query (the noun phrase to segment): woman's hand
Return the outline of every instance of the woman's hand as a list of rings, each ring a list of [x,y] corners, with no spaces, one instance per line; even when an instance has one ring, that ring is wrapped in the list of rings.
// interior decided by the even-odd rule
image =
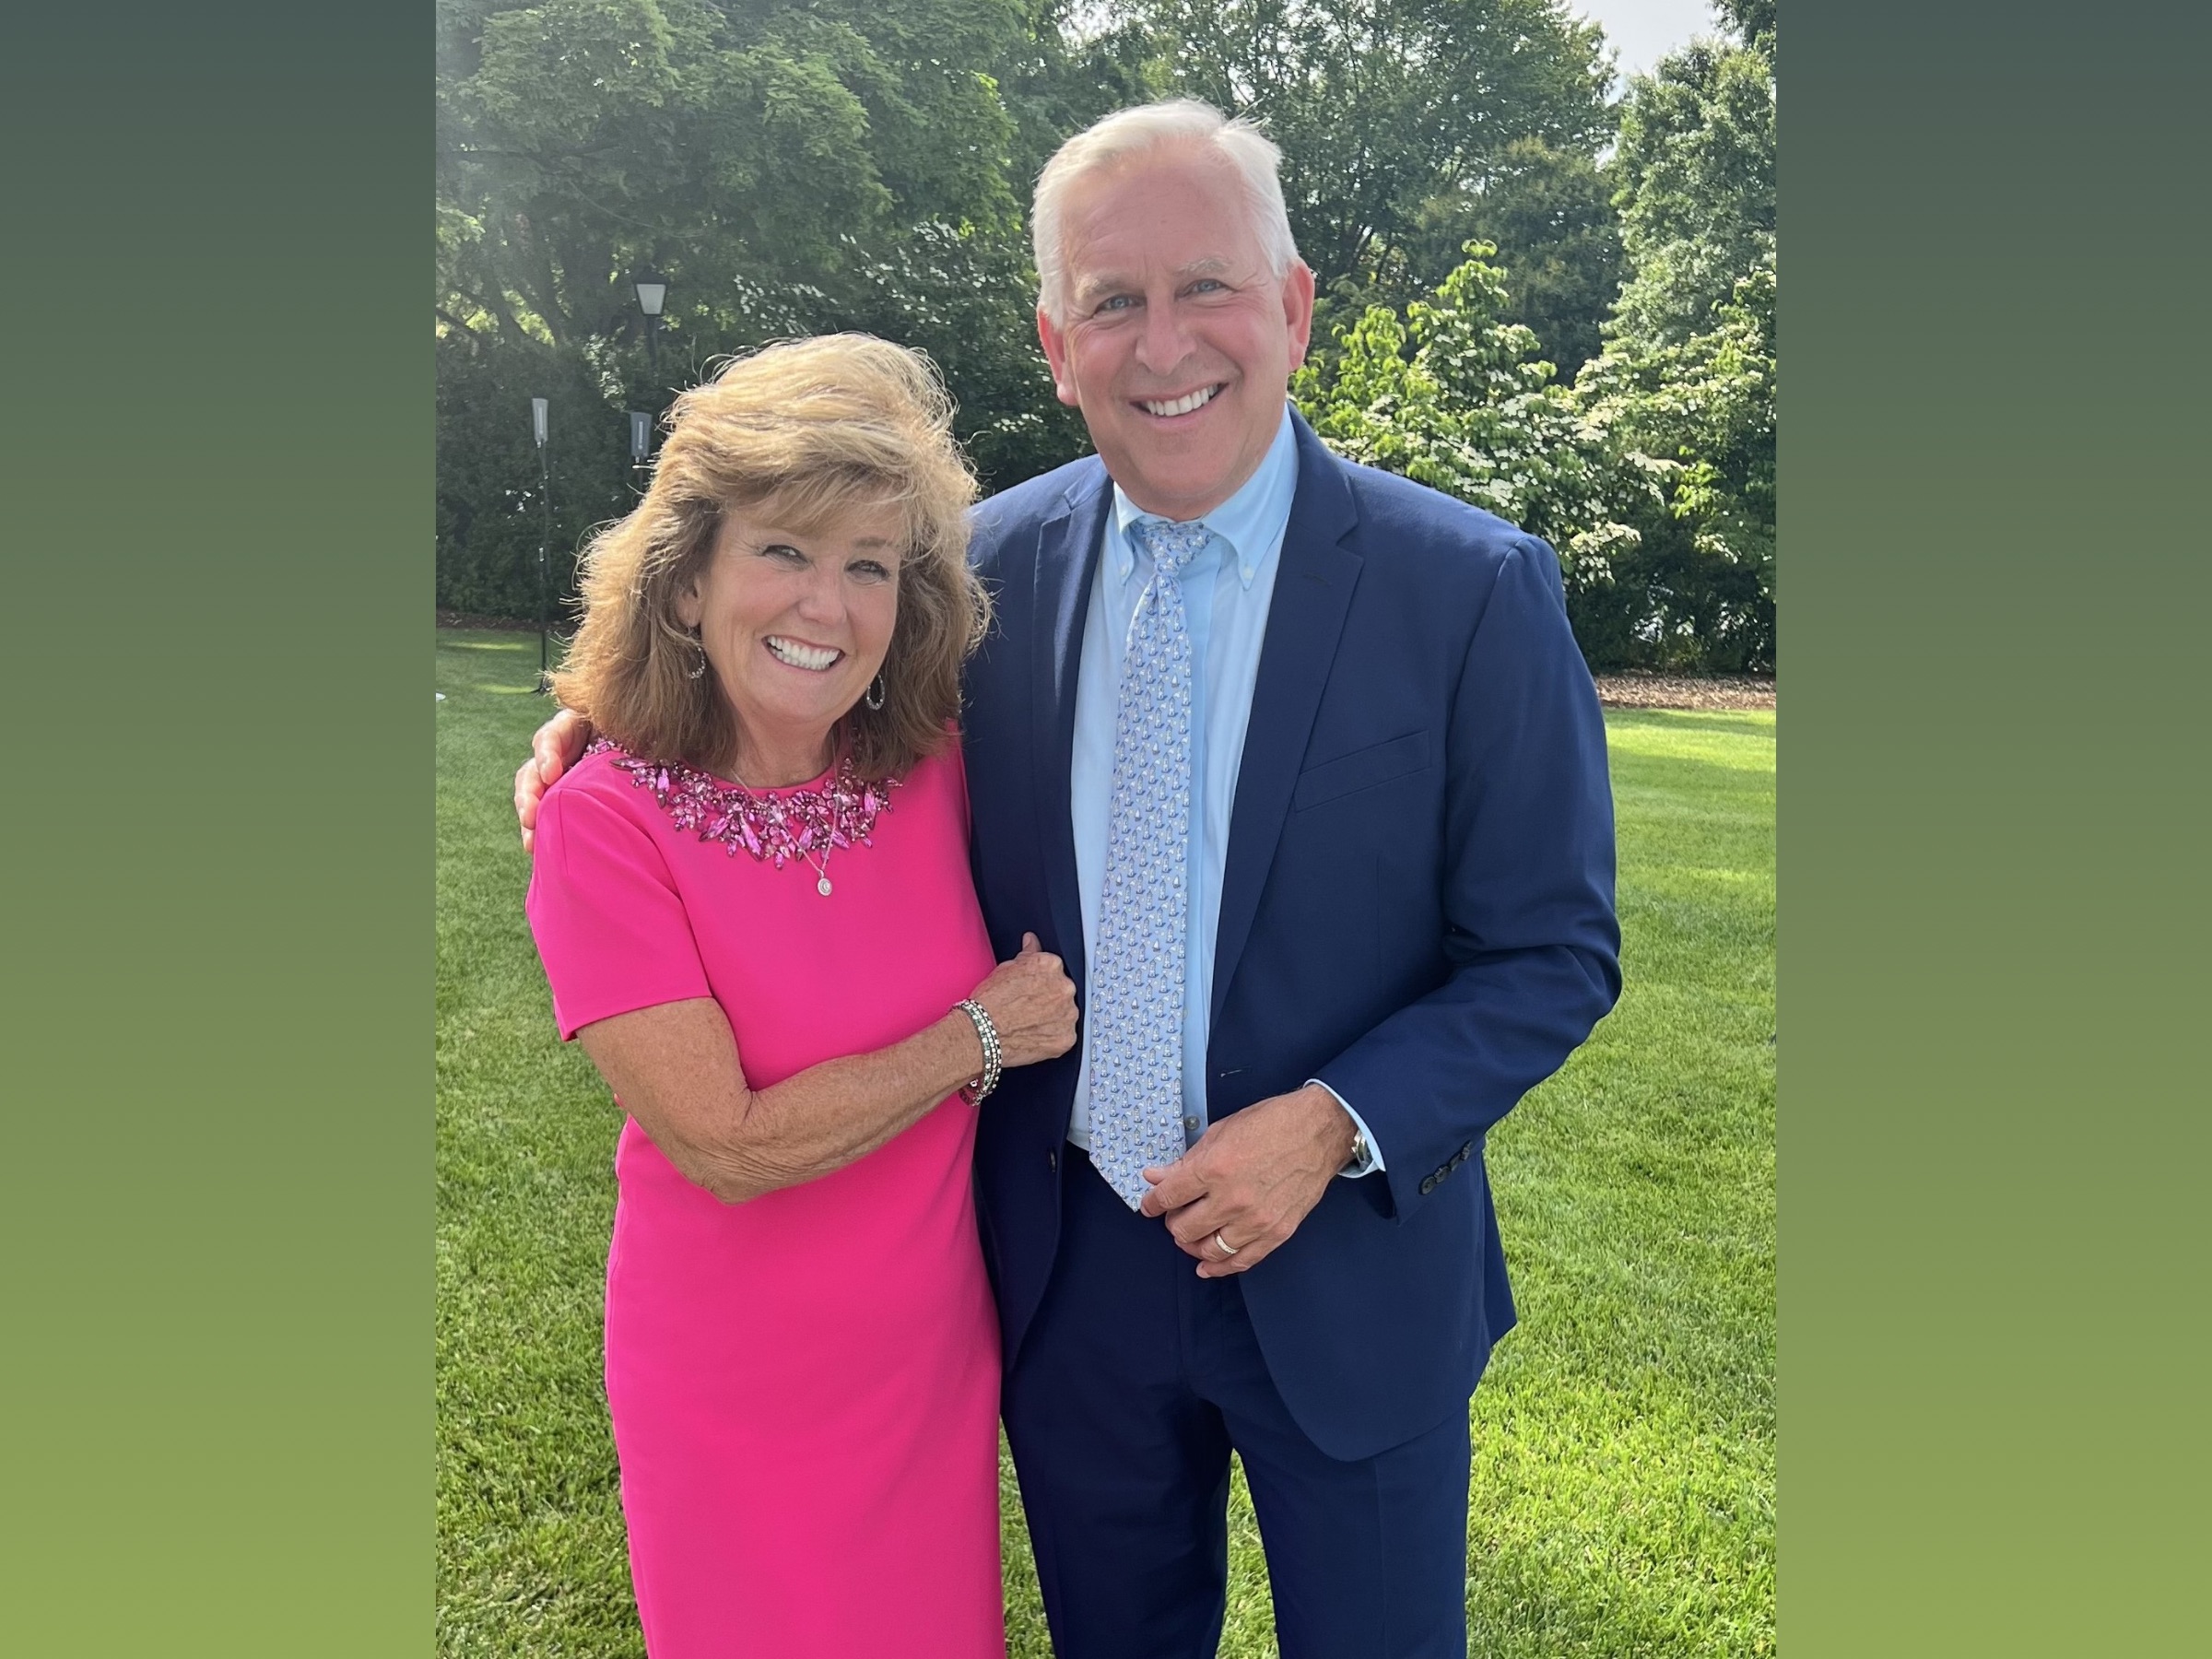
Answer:
[[[1077,1025],[1075,989],[1058,956],[1042,951],[1036,935],[1025,933],[1020,952],[1011,960],[999,964],[971,994],[984,1007],[1000,1040],[1002,1067],[1021,1065],[1064,1054],[1074,1045]]]

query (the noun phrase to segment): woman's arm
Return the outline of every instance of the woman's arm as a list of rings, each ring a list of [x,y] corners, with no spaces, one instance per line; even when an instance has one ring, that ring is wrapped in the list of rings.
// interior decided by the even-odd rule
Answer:
[[[983,1069],[982,1048],[970,1016],[957,1008],[909,1038],[871,1053],[825,1061],[763,1090],[747,1087],[729,1022],[712,999],[697,998],[647,1007],[583,1026],[577,1037],[622,1104],[682,1174],[725,1202],[740,1202],[825,1175],[883,1145]],[[1004,1066],[1026,1064],[1064,1053],[1074,1042],[1076,1021],[1073,988],[1057,957],[1041,951],[1034,935],[1026,935],[1020,955],[997,966],[974,993],[999,1034]]]

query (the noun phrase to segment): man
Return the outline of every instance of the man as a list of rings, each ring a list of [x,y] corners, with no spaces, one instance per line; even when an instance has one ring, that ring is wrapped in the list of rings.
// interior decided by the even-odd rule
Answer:
[[[1068,141],[1038,182],[1039,330],[1061,400],[1080,408],[1099,453],[995,497],[978,510],[972,557],[995,594],[1000,624],[970,668],[965,739],[978,892],[1002,958],[1035,930],[1081,988],[1083,1040],[1065,1058],[1009,1074],[984,1112],[977,1156],[979,1209],[1004,1332],[1004,1409],[1054,1643],[1063,1659],[1211,1655],[1223,1620],[1229,1454],[1241,1455],[1266,1549],[1284,1655],[1464,1655],[1469,1394],[1513,1316],[1481,1154],[1484,1133],[1580,1043],[1618,994],[1610,803],[1599,709],[1568,628],[1552,550],[1492,516],[1331,456],[1285,403],[1312,322],[1313,276],[1296,256],[1267,140],[1203,105],[1181,102],[1122,112]],[[577,736],[557,719],[517,782],[524,815]]]

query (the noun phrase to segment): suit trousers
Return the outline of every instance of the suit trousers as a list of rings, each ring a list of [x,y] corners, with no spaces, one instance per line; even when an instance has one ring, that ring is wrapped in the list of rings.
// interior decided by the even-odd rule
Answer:
[[[1004,1384],[1002,1403],[1057,1659],[1214,1659],[1225,1618],[1230,1451],[1241,1458],[1267,1560],[1281,1659],[1465,1659],[1469,1432],[1465,1406],[1432,1430],[1371,1458],[1345,1463],[1324,1455],[1295,1424],[1277,1390],[1246,1312],[1241,1276],[1202,1280],[1160,1220],[1132,1213],[1076,1147],[1061,1154],[1062,1218],[1059,1250],[1042,1303]]]

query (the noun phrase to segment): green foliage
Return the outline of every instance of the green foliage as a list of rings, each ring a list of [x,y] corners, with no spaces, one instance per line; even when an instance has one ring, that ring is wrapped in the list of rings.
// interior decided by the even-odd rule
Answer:
[[[1349,459],[1403,475],[1492,512],[1549,540],[1560,554],[1577,641],[1594,666],[1667,666],[1725,671],[1769,668],[1773,661],[1774,453],[1773,270],[1771,256],[1743,279],[1709,332],[1629,356],[1617,340],[1585,368],[1572,392],[1559,385],[1532,330],[1509,321],[1510,297],[1487,243],[1468,243],[1469,260],[1445,280],[1433,300],[1408,302],[1403,315],[1379,305],[1337,331],[1333,351],[1296,377],[1292,389],[1317,434]]]
[[[1607,453],[1526,326],[1505,321],[1510,299],[1488,243],[1472,242],[1467,261],[1447,277],[1433,300],[1410,302],[1404,322],[1388,307],[1373,306],[1338,335],[1334,358],[1300,372],[1292,389],[1317,434],[1349,459],[1405,476],[1495,513],[1550,541],[1560,553],[1571,589],[1602,579],[1613,551],[1634,534],[1611,516],[1606,501],[1618,487]]]
[[[709,0],[547,0],[538,6],[453,6],[453,48],[440,66],[440,189],[453,218],[440,276],[462,325],[537,333],[560,344],[624,331],[632,314],[626,277],[639,265],[655,265],[671,279],[671,326],[717,335],[741,327],[732,278],[779,290],[834,289],[857,249],[876,247],[917,224],[937,222],[1011,232],[1019,218],[1005,171],[1010,128],[988,76],[978,74],[1018,29],[1011,0],[905,0],[896,8],[860,4],[709,4]]]
[[[1529,136],[1508,144],[1494,170],[1477,184],[1460,184],[1429,200],[1407,237],[1407,263],[1415,271],[1447,271],[1470,240],[1491,243],[1512,298],[1503,315],[1532,329],[1566,382],[1600,348],[1600,327],[1619,288],[1622,268],[1619,229],[1610,178],[1591,156]]]
[[[624,408],[636,406],[581,354],[531,342],[490,350],[463,336],[448,336],[437,344],[436,594],[439,606],[485,615],[535,618],[539,611],[539,547],[547,533],[539,460],[532,434],[530,399],[547,397],[551,522],[548,567],[552,623],[563,627],[574,584],[577,554],[591,525],[624,512],[634,499]]]
[[[1639,457],[1653,487],[1626,509],[1639,538],[1633,555],[1617,562],[1608,584],[1585,595],[1577,618],[1578,637],[1594,661],[1735,669],[1771,669],[1774,664],[1775,455],[1774,267],[1767,254],[1720,310],[1712,327],[1677,345],[1657,345],[1631,354],[1617,341],[1585,369],[1577,386],[1578,397],[1615,453]]]
[[[1608,711],[1608,741],[1618,816],[1625,993],[1590,1042],[1491,1134],[1488,1148],[1522,1316],[1476,1394],[1467,1600],[1471,1651],[1496,1659],[1772,1654],[1774,1648],[1774,717]],[[509,807],[512,773],[539,717],[535,641],[524,635],[439,630],[437,656],[436,1310],[436,1647],[444,1657],[641,1653],[600,1370],[601,1311],[618,1113],[582,1053],[559,1042],[521,906],[529,873]],[[1232,1488],[1226,1659],[1261,1659],[1276,1651],[1261,1540],[1241,1479]],[[1001,1465],[1009,1655],[1049,1659],[1035,1572],[1013,1480]]]
[[[1711,326],[1719,308],[1732,300],[1736,281],[1773,253],[1775,243],[1775,91],[1771,63],[1758,49],[1700,41],[1663,60],[1650,76],[1635,77],[1621,116],[1619,147],[1613,168],[1622,183],[1617,199],[1630,273],[1606,335],[1634,347],[1682,340]]]
[[[1169,93],[1171,44],[1157,32],[1141,8],[1114,4],[1094,5],[1088,0],[1022,0],[1025,29],[995,70],[1001,100],[1015,125],[1011,173],[1026,211],[1028,191],[1064,139],[1116,110],[1152,101]]]
[[[1700,44],[1665,61],[1613,107],[1603,36],[1557,0],[909,0],[890,8],[853,0],[440,0],[438,101],[439,601],[463,610],[535,616],[541,506],[527,398],[554,399],[552,571],[565,591],[582,535],[631,501],[624,409],[658,411],[724,354],[788,335],[854,327],[917,347],[938,361],[962,410],[958,428],[989,488],[1006,487],[1086,450],[1080,418],[1054,400],[1032,327],[1034,285],[1020,208],[1034,173],[1066,135],[1115,107],[1181,90],[1262,120],[1283,149],[1286,198],[1300,246],[1322,284],[1310,370],[1296,390],[1339,448],[1495,510],[1552,539],[1566,559],[1577,632],[1592,662],[1729,669],[1771,665],[1773,647],[1773,5],[1728,0],[1722,16],[1741,40]],[[645,266],[670,279],[668,324],[649,347],[629,283]]]
[[[555,396],[556,575],[567,572],[582,533],[629,502],[625,409],[658,411],[721,356],[780,337],[850,327],[876,332],[930,353],[964,411],[959,430],[989,482],[1010,483],[1081,453],[1080,424],[1054,404],[1034,335],[1028,260],[1009,164],[1016,131],[990,67],[1020,53],[1026,24],[1018,0],[902,0],[900,6],[693,0],[549,0],[534,6],[449,0],[440,14],[439,262],[440,602],[498,614],[535,614],[536,463],[525,442],[529,395]],[[650,266],[670,282],[665,326],[650,349],[629,281]]]
[[[1467,243],[1477,260],[1401,310],[1372,306],[1335,336],[1298,386],[1319,431],[1347,455],[1427,482],[1542,534],[1561,551],[1576,638],[1591,664],[1733,671],[1773,666],[1776,444],[1774,88],[1771,71],[1772,8],[1743,4],[1730,15],[1758,43],[1697,42],[1632,82],[1611,165],[1625,276],[1595,356],[1583,360],[1570,394],[1552,380],[1485,243]],[[1598,181],[1566,157],[1524,143],[1519,182],[1431,202],[1430,229],[1519,204],[1533,211],[1518,234],[1533,249],[1544,229],[1602,236],[1603,221],[1568,212]]]
[[[1585,366],[1576,383],[1581,403],[1618,453],[1644,457],[1658,489],[1628,511],[1641,535],[1637,557],[1617,570],[1609,594],[1595,595],[1578,621],[1585,648],[1609,659],[1686,663],[1716,668],[1771,667],[1774,661],[1776,423],[1775,94],[1770,60],[1759,47],[1698,42],[1631,85],[1617,161],[1629,272],[1600,356]],[[1771,41],[1772,7],[1737,6]]]
[[[1760,52],[1771,65],[1776,63],[1777,22],[1777,0],[1714,0],[1715,7],[1735,35],[1746,44]]]
[[[1441,192],[1475,190],[1511,168],[1507,151],[1518,140],[1534,139],[1555,150],[1593,157],[1612,134],[1602,34],[1555,0],[1155,0],[1140,8],[1170,43],[1175,88],[1261,121],[1284,152],[1283,190],[1297,243],[1325,290],[1367,270],[1378,248],[1407,248],[1429,202]],[[1415,280],[1432,286],[1458,261],[1456,242],[1444,249],[1442,267],[1415,271]]]
[[[924,348],[942,370],[960,406],[959,437],[987,487],[1005,488],[1084,453],[1089,443],[1078,412],[1058,403],[1034,332],[1034,279],[1026,250],[1011,238],[939,224],[920,225],[876,256],[856,261],[852,291],[835,325],[874,333]]]
[[[1598,328],[1620,279],[1616,213],[1596,163],[1614,129],[1603,36],[1557,0],[1156,0],[1138,8],[1159,34],[1173,88],[1259,120],[1282,149],[1285,201],[1300,253],[1317,273],[1320,357],[1329,355],[1335,327],[1378,303],[1396,309],[1436,291],[1472,239],[1491,242],[1513,296],[1509,316],[1534,327],[1569,372],[1597,349]]]

